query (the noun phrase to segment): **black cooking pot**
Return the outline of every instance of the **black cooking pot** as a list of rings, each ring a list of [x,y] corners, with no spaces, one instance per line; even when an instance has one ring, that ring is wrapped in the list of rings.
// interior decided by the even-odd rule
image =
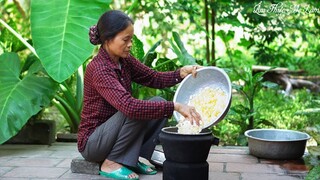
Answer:
[[[209,165],[207,162],[197,163],[178,163],[165,160],[163,168],[163,180],[208,180],[209,174]]]
[[[159,139],[163,148],[166,160],[174,162],[183,163],[199,163],[206,162],[210,149],[210,148],[214,141],[214,138],[210,130],[204,129],[198,134],[177,134],[178,127],[167,127],[162,129],[161,133],[159,135]]]

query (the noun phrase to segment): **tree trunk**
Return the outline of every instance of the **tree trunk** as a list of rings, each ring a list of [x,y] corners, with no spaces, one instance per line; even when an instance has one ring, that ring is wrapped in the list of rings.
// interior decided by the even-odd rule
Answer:
[[[213,7],[214,1],[215,0],[211,0],[211,26],[212,27],[211,32],[212,35],[211,44],[212,42],[211,47],[211,57],[212,65],[214,66],[216,65],[215,58],[215,14],[216,16],[215,11]]]
[[[249,114],[250,112],[249,119],[249,123],[248,128],[249,130],[254,128],[254,114],[253,116],[254,112],[254,102],[253,98],[249,98],[249,108],[250,108],[249,112],[250,110]]]
[[[209,17],[208,4],[208,0],[205,0],[205,20],[206,36],[206,58],[208,65],[210,62],[210,50],[209,35],[208,37],[209,33]]]

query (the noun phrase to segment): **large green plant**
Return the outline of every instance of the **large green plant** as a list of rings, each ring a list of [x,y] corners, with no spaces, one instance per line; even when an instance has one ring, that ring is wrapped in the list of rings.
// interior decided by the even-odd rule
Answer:
[[[0,24],[5,28],[1,34],[1,42],[4,53],[0,55],[0,64],[3,68],[0,72],[0,89],[1,93],[0,100],[0,126],[1,130],[0,137],[0,144],[6,141],[11,137],[17,134],[18,132],[32,116],[38,114],[44,107],[48,106],[57,88],[57,83],[47,76],[47,74],[41,65],[38,59],[33,47],[18,33],[14,29],[17,25],[11,21],[10,25],[0,18]],[[27,47],[33,54],[20,59],[17,53],[21,54]],[[20,44],[18,49],[16,44]]]
[[[240,81],[243,81],[243,84],[233,84],[233,88],[239,92],[242,96],[244,101],[240,104],[231,107],[230,112],[231,115],[236,115],[233,117],[229,116],[228,120],[232,123],[240,126],[241,130],[240,134],[238,138],[238,143],[242,145],[246,144],[245,138],[243,134],[246,130],[252,129],[262,124],[269,126],[275,126],[269,120],[265,119],[261,119],[255,118],[256,110],[257,109],[254,104],[254,101],[259,91],[264,87],[269,88],[273,88],[277,86],[276,84],[268,81],[263,81],[263,75],[269,71],[260,72],[253,75],[251,67],[244,67],[242,72],[238,70],[234,69],[240,77]]]
[[[38,113],[41,109],[49,104],[54,95],[58,85],[50,78],[46,74],[39,61],[34,61],[28,69],[21,68],[19,56],[15,53],[5,53],[0,56],[0,131],[0,144],[6,141],[17,133],[24,125],[28,121],[30,117]]]
[[[49,103],[53,98],[52,92],[56,92],[57,82],[61,83],[67,79],[92,55],[94,47],[90,43],[88,39],[88,31],[90,26],[96,23],[100,15],[108,9],[111,1],[95,0],[70,0],[66,1],[62,0],[52,1],[36,0],[38,1],[31,1],[31,32],[33,45],[31,45],[18,33],[13,30],[6,22],[1,19],[1,24],[23,43],[27,47],[29,48],[34,55],[38,57],[37,67],[44,67],[45,70],[39,71],[39,73],[32,69],[25,72],[26,76],[20,77],[19,73],[20,61],[17,57],[5,55],[1,56],[1,65],[6,68],[1,71],[1,79],[0,116],[1,130],[0,143],[4,142],[18,132],[31,116],[37,113]],[[48,77],[43,76],[48,72]],[[73,108],[79,109],[79,106]],[[70,101],[69,105],[73,105]]]
[[[102,13],[109,9],[110,0],[56,0],[52,1],[42,0],[31,1],[31,30],[34,47],[44,67],[53,79],[60,83],[69,78],[87,59],[92,53],[94,46],[91,45],[88,39],[88,31],[90,26],[96,24],[98,19]]]
[[[85,67],[81,66],[92,54],[94,47],[88,42],[88,30],[90,26],[96,24],[99,16],[109,8],[111,1],[107,1],[97,0],[93,1],[85,0],[75,0],[63,1],[53,1],[44,5],[50,9],[44,12],[43,3],[48,1],[35,1],[31,5],[31,22],[34,45],[41,59],[44,66],[52,78],[59,82],[61,82],[59,86],[59,90],[52,101],[68,123],[70,133],[76,133],[81,119],[80,115],[83,101],[83,75]],[[40,18],[40,15],[48,11],[45,16]],[[45,33],[42,32],[45,28]]]

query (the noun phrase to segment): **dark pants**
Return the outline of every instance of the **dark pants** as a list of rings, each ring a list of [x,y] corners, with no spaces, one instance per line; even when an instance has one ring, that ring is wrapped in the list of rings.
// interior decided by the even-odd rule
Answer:
[[[89,161],[96,162],[102,162],[106,159],[125,165],[135,167],[137,164],[139,156],[150,160],[153,152],[158,141],[158,136],[161,130],[167,122],[166,118],[162,119],[152,120],[139,120],[131,119],[125,116],[122,112],[119,111],[115,114],[104,123],[97,127],[95,131],[90,135],[88,140],[86,144],[85,150],[81,153],[84,158]],[[153,101],[163,101],[165,100],[159,97],[155,97],[149,100]]]

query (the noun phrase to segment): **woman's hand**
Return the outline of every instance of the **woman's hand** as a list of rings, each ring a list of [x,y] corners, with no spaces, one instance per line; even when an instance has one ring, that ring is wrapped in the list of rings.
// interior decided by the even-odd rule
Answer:
[[[180,72],[180,76],[181,78],[185,78],[188,74],[192,74],[193,77],[196,77],[197,72],[196,70],[202,67],[198,65],[187,65],[189,66],[185,66],[181,68]]]
[[[194,107],[178,103],[174,103],[174,110],[178,112],[191,122],[192,125],[194,121],[199,127],[201,119],[201,115],[198,113]]]

